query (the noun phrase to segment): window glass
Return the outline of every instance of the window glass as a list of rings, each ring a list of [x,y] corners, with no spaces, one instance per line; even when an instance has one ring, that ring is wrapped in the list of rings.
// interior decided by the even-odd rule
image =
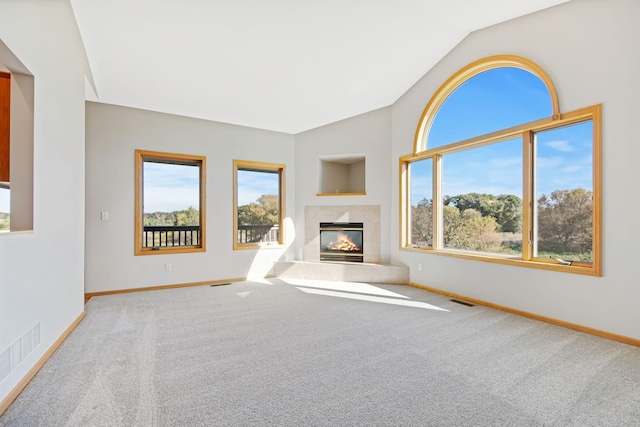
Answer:
[[[418,246],[425,246],[429,247],[433,245],[433,213],[432,209],[433,195],[433,160],[430,158],[411,163],[409,167],[410,179],[410,196],[411,209],[410,211],[411,236],[410,244]]]
[[[534,138],[535,150],[535,193],[536,205],[534,251],[534,257],[560,259],[564,261],[592,263],[593,237],[593,125],[592,120],[572,125],[536,133]]]
[[[401,211],[402,247],[409,249],[431,248],[429,252],[506,264],[591,275],[601,275],[601,108],[597,105],[561,113],[555,88],[548,75],[534,63],[516,56],[499,55],[469,64],[445,82],[425,107],[416,134],[413,154],[401,157],[400,177],[403,205]]]
[[[187,252],[197,250],[204,250],[204,179],[204,157],[152,152],[137,151],[137,165],[140,181],[137,185],[136,204],[136,246],[137,254],[145,254],[167,252]]]
[[[530,72],[522,69],[509,67],[500,67],[483,72],[469,79],[454,91],[438,110],[428,135],[427,144],[428,149],[475,137],[547,117],[553,115],[551,100],[548,89],[542,80]]]
[[[454,153],[443,156],[442,190],[443,194],[443,243],[445,248],[468,250],[484,252],[521,255],[522,251],[522,144],[521,137]]]
[[[10,193],[9,189],[3,188],[0,185],[0,232],[5,232],[10,230]]]
[[[11,80],[11,74],[0,71],[0,232],[5,232],[10,231],[10,114],[11,106],[10,102]]]
[[[241,161],[235,161],[235,201],[236,222],[234,247],[255,247],[265,245],[277,245],[282,243],[283,194],[282,196],[284,166],[264,163]]]

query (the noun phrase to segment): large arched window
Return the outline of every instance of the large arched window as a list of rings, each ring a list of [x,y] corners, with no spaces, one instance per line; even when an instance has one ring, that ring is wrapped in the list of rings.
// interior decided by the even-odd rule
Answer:
[[[496,56],[477,61],[462,69],[441,86],[426,107],[417,128],[413,154],[401,157],[401,248],[504,263],[596,275],[600,275],[601,258],[600,215],[601,206],[600,175],[600,105],[561,114],[554,85],[544,70],[526,59],[513,56]]]

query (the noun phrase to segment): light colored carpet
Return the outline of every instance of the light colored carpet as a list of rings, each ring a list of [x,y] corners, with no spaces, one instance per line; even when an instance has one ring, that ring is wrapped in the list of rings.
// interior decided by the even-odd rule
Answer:
[[[0,419],[1,426],[460,426],[640,426],[640,349],[479,306],[468,307],[451,302],[448,298],[411,287],[272,279],[268,281],[248,281],[213,287],[208,286],[97,297],[91,299],[86,306],[87,316]]]

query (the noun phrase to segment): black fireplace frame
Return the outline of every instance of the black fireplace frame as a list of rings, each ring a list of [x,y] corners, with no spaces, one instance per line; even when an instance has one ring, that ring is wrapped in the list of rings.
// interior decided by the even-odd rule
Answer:
[[[364,262],[364,224],[361,222],[321,222],[319,227],[320,231],[319,243],[320,247],[320,261],[347,262]],[[356,240],[359,244],[359,251],[353,251],[330,250],[325,248],[323,244],[323,232],[344,232],[351,233],[356,232]]]

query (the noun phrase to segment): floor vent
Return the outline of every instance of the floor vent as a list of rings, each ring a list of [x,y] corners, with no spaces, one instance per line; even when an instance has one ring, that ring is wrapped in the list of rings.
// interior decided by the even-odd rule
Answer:
[[[464,301],[456,299],[451,299],[450,301],[466,306],[471,307],[475,306],[476,305],[465,301]]]
[[[220,283],[208,285],[211,287],[220,286],[226,285],[230,285],[231,283],[229,282],[227,283]]]

